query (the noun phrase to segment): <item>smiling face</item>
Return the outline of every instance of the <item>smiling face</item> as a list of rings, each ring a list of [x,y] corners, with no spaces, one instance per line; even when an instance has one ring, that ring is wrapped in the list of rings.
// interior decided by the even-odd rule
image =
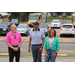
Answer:
[[[39,26],[40,25],[37,25],[33,24],[34,31],[35,30],[37,30]]]
[[[50,36],[53,37],[54,37],[54,30],[51,30],[50,32]]]
[[[56,31],[52,29],[49,31],[49,37],[55,37],[56,35]]]

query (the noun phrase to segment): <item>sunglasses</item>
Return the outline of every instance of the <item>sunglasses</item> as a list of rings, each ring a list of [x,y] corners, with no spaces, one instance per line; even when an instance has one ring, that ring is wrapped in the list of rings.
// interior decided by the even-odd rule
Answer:
[[[16,38],[16,36],[14,35],[15,40]]]

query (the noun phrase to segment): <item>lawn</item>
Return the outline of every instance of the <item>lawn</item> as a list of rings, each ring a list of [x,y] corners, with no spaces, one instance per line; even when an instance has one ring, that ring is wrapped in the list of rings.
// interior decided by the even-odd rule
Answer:
[[[32,53],[22,53],[19,55],[24,56],[32,56]],[[60,54],[67,54],[67,56],[75,56],[75,54],[71,54],[63,53],[57,53]],[[0,54],[8,54],[8,52],[0,52]],[[46,53],[41,53],[44,54]]]

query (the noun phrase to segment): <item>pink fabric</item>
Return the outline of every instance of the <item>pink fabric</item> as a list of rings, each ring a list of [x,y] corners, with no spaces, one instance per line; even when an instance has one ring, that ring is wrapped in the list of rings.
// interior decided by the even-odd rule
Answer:
[[[7,33],[5,42],[8,43],[9,43],[13,46],[15,46],[20,45],[18,44],[23,41],[22,40],[20,33],[16,32],[15,34],[16,38],[15,40],[14,35],[11,30],[9,33]]]
[[[52,47],[52,43],[54,39],[54,37],[51,39],[50,37],[49,40],[50,47]]]

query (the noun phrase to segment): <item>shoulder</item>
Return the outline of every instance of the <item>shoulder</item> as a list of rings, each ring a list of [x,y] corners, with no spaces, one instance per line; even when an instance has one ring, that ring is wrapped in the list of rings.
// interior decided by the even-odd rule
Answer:
[[[41,32],[45,32],[41,29],[40,30]]]
[[[20,33],[16,31],[16,33],[20,35]]]
[[[16,34],[21,37],[21,34],[20,33],[16,31]]]
[[[32,32],[34,30],[32,29],[29,31]]]
[[[8,35],[12,34],[11,33],[11,31],[6,34]]]
[[[55,37],[56,40],[59,40],[58,37]]]
[[[44,39],[49,39],[49,36],[48,36]]]

